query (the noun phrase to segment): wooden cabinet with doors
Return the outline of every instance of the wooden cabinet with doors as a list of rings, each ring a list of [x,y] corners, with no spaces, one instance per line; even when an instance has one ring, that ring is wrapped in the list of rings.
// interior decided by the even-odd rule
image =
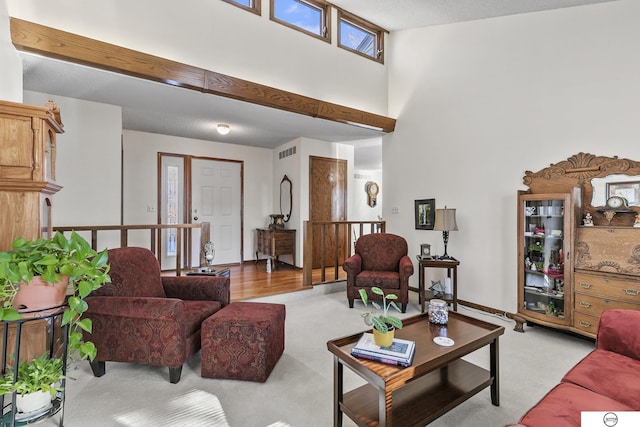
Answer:
[[[59,110],[51,101],[42,107],[4,101],[0,101],[0,205],[3,211],[0,217],[0,250],[9,250],[14,238],[21,237],[30,240],[51,233],[51,213],[52,195],[62,188],[55,183],[56,175],[56,134],[64,132]]]
[[[570,285],[573,274],[572,249],[575,232],[574,211],[580,193],[577,188],[574,193],[543,194],[519,194],[518,201],[518,313],[516,320],[519,324],[516,329],[522,331],[522,324],[524,320],[550,326],[569,328],[571,320],[571,298]]]
[[[563,235],[564,267],[564,286],[562,294],[564,311],[562,319],[556,319],[548,313],[548,304],[541,295],[527,292],[527,283],[523,282],[527,276],[523,255],[519,255],[518,312],[515,316],[517,322],[516,330],[523,331],[523,322],[538,323],[571,331],[595,339],[600,315],[604,310],[616,308],[640,310],[640,227],[635,226],[636,217],[640,217],[640,163],[629,159],[593,155],[588,153],[579,153],[564,161],[554,164],[535,173],[527,171],[523,182],[530,187],[529,194],[519,197],[519,250],[523,253],[530,244],[525,242],[526,238],[546,245],[546,239],[537,239],[535,226],[531,237],[522,235],[531,231],[526,224],[531,221],[528,215],[540,214],[530,205],[540,199],[553,199],[543,193],[570,193],[573,188],[580,188],[580,196],[570,199],[569,211],[566,205],[564,212],[567,235]],[[623,207],[611,204],[608,199],[625,197]],[[545,238],[549,230],[545,229]]]

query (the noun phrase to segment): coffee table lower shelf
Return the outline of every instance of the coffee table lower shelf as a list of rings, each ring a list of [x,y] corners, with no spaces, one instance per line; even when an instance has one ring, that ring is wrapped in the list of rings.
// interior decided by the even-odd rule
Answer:
[[[392,398],[393,404],[392,415],[393,425],[406,426],[424,426],[484,389],[492,385],[494,380],[489,371],[461,359],[419,378],[414,379],[403,387],[394,391]],[[360,426],[372,427],[379,425],[379,390],[370,384],[366,384],[345,394],[340,409]]]

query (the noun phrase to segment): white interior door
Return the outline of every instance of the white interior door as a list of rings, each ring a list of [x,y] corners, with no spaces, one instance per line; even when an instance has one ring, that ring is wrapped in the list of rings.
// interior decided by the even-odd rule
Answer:
[[[176,156],[163,155],[161,162],[162,173],[161,174],[161,200],[160,207],[162,224],[180,224],[185,222],[184,213],[184,157]],[[177,229],[162,229],[162,245],[160,258],[161,268],[166,269],[174,269],[176,265],[177,243]]]
[[[192,223],[208,222],[211,224],[210,237],[215,249],[214,265],[237,263],[241,262],[241,182],[241,163],[215,160],[192,159]],[[192,252],[192,265],[198,266],[200,262],[200,229],[194,229]]]

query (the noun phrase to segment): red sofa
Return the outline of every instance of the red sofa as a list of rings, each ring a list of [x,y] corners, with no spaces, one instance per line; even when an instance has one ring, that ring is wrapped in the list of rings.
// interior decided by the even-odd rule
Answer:
[[[515,424],[510,426],[537,427],[581,427],[581,411],[640,411],[640,315],[640,311],[616,309],[604,311],[599,322],[596,344],[596,348],[571,369],[553,389],[549,392]]]

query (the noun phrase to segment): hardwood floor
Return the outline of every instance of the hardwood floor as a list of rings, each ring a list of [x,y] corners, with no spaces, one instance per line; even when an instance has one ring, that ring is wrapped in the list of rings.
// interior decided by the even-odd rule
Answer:
[[[266,262],[262,260],[257,263],[249,261],[239,264],[225,266],[219,265],[213,267],[216,269],[229,268],[231,279],[231,300],[236,301],[290,292],[295,292],[308,290],[313,287],[303,285],[302,269],[293,267],[287,264],[280,263],[277,269],[272,269],[271,273],[266,273]],[[337,277],[341,280],[346,280],[346,274],[340,266]],[[314,270],[313,274],[314,282],[320,281],[320,270]],[[334,278],[334,270],[331,268],[325,271],[326,278]]]

